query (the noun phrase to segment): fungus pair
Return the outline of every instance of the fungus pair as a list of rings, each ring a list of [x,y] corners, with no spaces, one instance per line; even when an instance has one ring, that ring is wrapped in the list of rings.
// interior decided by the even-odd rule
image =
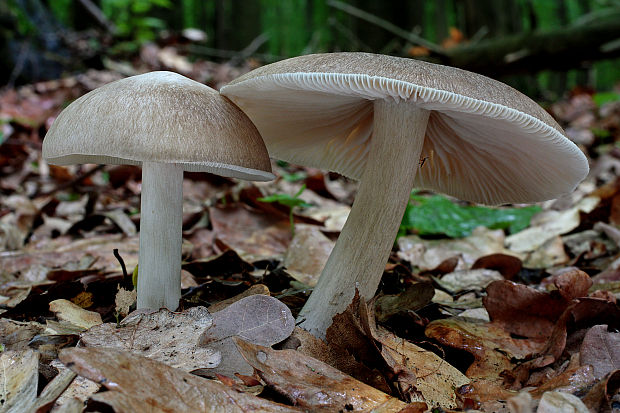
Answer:
[[[257,127],[271,157],[337,172],[360,181],[360,187],[348,219],[315,289],[300,314],[301,326],[322,338],[334,315],[346,309],[357,288],[364,299],[371,299],[378,286],[411,191],[414,187],[446,193],[467,201],[490,204],[538,202],[572,191],[588,172],[587,160],[552,118],[533,101],[506,85],[483,76],[457,69],[409,59],[363,53],[334,53],[296,57],[259,68],[231,82],[220,92],[239,106]],[[270,179],[268,163],[245,165],[244,174],[229,166],[232,161],[209,158],[218,148],[203,148],[196,154],[196,126],[186,127],[188,122],[213,117],[205,101],[198,98],[187,107],[184,99],[178,99],[174,111],[160,109],[156,99],[149,99],[148,105],[136,103],[133,110],[145,111],[127,132],[119,133],[117,140],[126,140],[135,135],[145,139],[153,134],[159,148],[166,139],[192,147],[179,155],[169,149],[165,151],[173,160],[157,159],[162,162],[176,162],[191,170],[215,171],[214,163],[225,163],[229,176],[256,179]],[[98,109],[71,110],[72,106],[88,100],[88,94],[65,109],[73,116],[59,116],[57,123],[80,122],[74,126],[52,127],[44,143],[44,156],[53,163],[94,162],[153,162],[144,156],[105,155],[96,150],[81,150],[81,158],[68,144],[58,150],[50,148],[53,141],[83,139],[77,146],[112,133],[94,118],[101,114],[113,119],[130,117],[129,108],[121,102]],[[166,134],[158,133],[150,123],[164,111],[165,119],[155,129],[166,127]],[[141,234],[140,271],[145,259],[157,259],[161,251],[143,255]],[[238,136],[233,133],[232,140],[218,143],[238,150]],[[152,148],[140,146],[141,140],[131,147],[143,155],[151,152]],[[141,271],[139,290],[151,275]],[[97,127],[83,126],[84,118],[97,123]],[[139,301],[139,306],[152,306],[150,301]],[[147,192],[148,181],[143,181],[143,191]],[[112,141],[102,147],[118,145]],[[433,161],[420,162],[427,157]]]

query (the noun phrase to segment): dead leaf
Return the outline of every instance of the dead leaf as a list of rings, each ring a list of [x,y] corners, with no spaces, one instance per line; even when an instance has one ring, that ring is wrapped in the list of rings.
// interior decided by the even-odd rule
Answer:
[[[203,307],[193,307],[181,313],[173,313],[165,308],[153,313],[135,312],[131,314],[118,325],[114,323],[106,323],[95,326],[80,335],[82,344],[88,347],[108,347],[126,350],[142,356],[149,357],[185,371],[191,371],[201,368],[217,366],[221,360],[221,356],[216,350],[198,346],[198,340],[201,333],[212,325],[212,315]]]
[[[381,373],[376,370],[372,370],[368,367],[355,359],[348,350],[339,346],[329,345],[324,341],[315,337],[310,333],[298,327],[296,327],[292,335],[282,344],[282,349],[294,349],[305,355],[321,361],[375,388],[384,392],[390,392],[390,388],[385,378]]]
[[[38,375],[38,353],[31,349],[27,350],[0,352],[0,387],[0,407],[3,412],[25,412],[30,411],[34,404],[37,396]]]
[[[522,261],[518,258],[514,256],[500,253],[495,253],[478,258],[472,265],[471,269],[482,269],[482,268],[495,270],[501,273],[504,278],[510,280],[514,278],[518,274],[522,267]]]
[[[383,295],[378,297],[374,300],[376,319],[380,322],[384,322],[392,316],[401,312],[414,311],[419,309],[431,302],[433,298],[435,291],[431,283],[423,282],[418,282],[407,287],[402,293],[395,295]]]
[[[39,323],[33,322],[21,322],[12,320],[5,318],[0,318],[0,342],[4,347],[5,351],[10,350],[16,351],[28,349],[28,344],[32,338],[40,334],[45,330],[45,326]]]
[[[326,262],[330,255],[335,243],[328,238],[321,232],[317,226],[302,224],[297,224],[295,228],[295,234],[288,248],[282,264],[293,278],[311,287],[315,286]]]
[[[393,361],[393,364],[388,362],[395,371],[400,371],[401,376],[405,376],[404,371],[410,373],[406,381],[402,377],[398,377],[401,387],[405,384],[414,387],[410,390],[404,388],[402,393],[407,394],[413,390],[422,394],[424,402],[431,406],[438,406],[444,408],[457,408],[455,389],[471,382],[466,376],[439,356],[408,341],[397,337],[381,327],[377,327],[373,335],[381,344],[382,354]]]
[[[446,274],[436,281],[441,287],[454,294],[466,290],[482,290],[494,281],[500,280],[504,280],[504,278],[498,271],[486,269],[473,269],[471,270],[464,270],[456,271]]]
[[[483,302],[493,322],[511,333],[526,337],[535,338],[549,337],[560,316],[568,306],[572,299],[579,297],[587,296],[588,289],[592,283],[589,276],[582,271],[575,269],[569,269],[556,277],[553,281],[558,291],[542,292],[530,287],[508,281],[495,281],[487,287],[487,296],[483,298]]]
[[[481,257],[498,253],[522,257],[517,253],[509,251],[504,247],[505,236],[503,230],[491,230],[484,227],[477,227],[469,237],[449,240],[427,240],[414,235],[406,236],[398,238],[398,256],[423,271],[430,271],[438,267],[445,261],[457,257],[459,262],[453,270],[469,269],[474,262]]]
[[[590,212],[597,206],[600,201],[599,197],[586,197],[581,200],[573,207],[562,211],[550,210],[541,212],[535,215],[532,219],[529,227],[517,233],[511,235],[506,238],[506,244],[511,251],[520,253],[524,253],[534,251],[541,247],[548,241],[555,237],[569,232],[576,228],[580,222],[579,212]]]
[[[553,413],[564,412],[585,413],[589,413],[589,410],[579,398],[571,394],[563,392],[550,391],[543,394],[537,409],[535,413]]]
[[[235,341],[242,355],[268,385],[297,405],[315,411],[323,410],[330,411],[366,411],[383,408],[385,412],[398,412],[407,405],[403,402],[357,380],[324,363],[293,350],[275,350],[236,339]]]
[[[609,332],[606,325],[598,325],[589,329],[585,336],[581,345],[580,354],[580,361],[582,365],[591,365],[594,370],[594,376],[599,380],[611,371],[620,369],[620,333]]]
[[[61,321],[78,327],[86,330],[94,326],[102,323],[101,315],[96,312],[86,310],[70,301],[62,299],[56,300],[49,303],[49,308],[51,312],[55,313],[56,317]]]
[[[243,292],[232,297],[218,302],[208,307],[209,313],[215,313],[220,311],[224,309],[234,303],[246,297],[258,294],[269,296],[270,292],[266,285],[260,284],[255,284]]]
[[[466,372],[468,378],[481,378],[488,381],[503,382],[502,371],[513,368],[512,359],[521,360],[529,358],[543,350],[546,344],[545,340],[533,340],[515,339],[509,333],[496,325],[478,320],[468,319],[461,317],[454,317],[446,319],[431,321],[425,331],[426,336],[434,339],[444,345],[461,349],[471,353],[475,359]]]
[[[282,258],[291,239],[291,229],[288,219],[284,217],[264,214],[250,211],[242,206],[237,204],[219,208],[208,208],[215,235],[218,241],[224,244],[229,248],[235,250],[242,258],[251,262],[263,259],[269,259]]]
[[[270,296],[258,294],[244,298],[213,314],[213,325],[201,334],[199,344],[220,353],[222,362],[215,366],[211,366],[201,369],[199,373],[210,375],[217,373],[232,377],[235,373],[251,375],[253,370],[243,359],[234,345],[233,338],[237,337],[258,345],[269,346],[284,340],[290,336],[295,326],[295,321],[288,307],[278,300]]]
[[[96,396],[96,400],[116,406],[128,406],[132,408],[138,406],[138,411],[148,405],[154,411],[175,412],[245,412],[249,411],[264,412],[300,412],[296,408],[274,403],[236,390],[213,381],[190,374],[157,361],[111,348],[72,348],[63,350],[60,355],[60,360],[78,374],[105,386],[110,391]],[[118,398],[115,393],[124,394]]]

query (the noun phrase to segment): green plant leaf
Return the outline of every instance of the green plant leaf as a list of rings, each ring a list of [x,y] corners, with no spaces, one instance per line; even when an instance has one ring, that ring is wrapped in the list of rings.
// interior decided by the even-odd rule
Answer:
[[[592,97],[593,102],[599,107],[606,103],[618,101],[620,101],[620,93],[614,92],[598,92],[600,93],[595,93]]]
[[[265,197],[257,198],[258,201],[262,202],[271,203],[275,202],[290,208],[299,207],[308,207],[313,206],[299,198],[301,194],[306,188],[305,183],[298,192],[293,196],[286,194],[275,194]]]
[[[413,194],[411,198],[411,202],[407,207],[398,234],[403,235],[407,232],[411,231],[421,235],[435,235],[444,234],[450,237],[457,238],[469,236],[475,227],[482,226],[492,229],[506,229],[513,233],[528,227],[532,216],[542,209],[537,206],[531,206],[520,208],[491,208],[479,206],[465,206],[459,205],[440,195],[425,197]]]

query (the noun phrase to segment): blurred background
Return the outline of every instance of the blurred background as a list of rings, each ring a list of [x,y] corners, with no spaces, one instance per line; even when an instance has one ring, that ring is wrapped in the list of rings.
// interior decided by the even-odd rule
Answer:
[[[147,70],[163,69],[176,71],[215,86],[213,62],[248,70],[259,65],[301,54],[338,51],[365,51],[417,58],[475,71],[508,83],[540,101],[552,101],[576,88],[605,91],[617,97],[616,85],[620,78],[620,0],[405,0],[394,1],[358,0],[1,0],[0,8],[0,84],[11,87],[69,76],[90,69],[106,69],[128,75]]]

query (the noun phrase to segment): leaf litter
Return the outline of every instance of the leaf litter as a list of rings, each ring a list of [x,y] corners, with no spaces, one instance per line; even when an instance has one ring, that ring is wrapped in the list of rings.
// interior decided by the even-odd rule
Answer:
[[[113,71],[93,71],[47,88],[32,86],[0,93],[3,139],[0,152],[0,338],[6,367],[4,379],[12,392],[3,404],[25,403],[42,411],[62,407],[68,411],[92,411],[103,404],[116,411],[141,411],[145,403],[154,411],[242,411],[315,411],[427,411],[432,408],[524,412],[571,408],[575,411],[610,411],[619,396],[618,347],[620,280],[620,150],[598,141],[592,130],[606,130],[608,141],[620,141],[620,107],[614,99],[579,91],[551,105],[550,111],[592,158],[592,175],[571,195],[528,208],[482,209],[418,191],[415,195],[373,302],[354,301],[334,322],[324,342],[294,327],[294,319],[321,270],[354,200],[356,184],[336,174],[280,163],[273,166],[278,179],[271,183],[251,184],[205,174],[186,173],[184,181],[183,300],[178,312],[131,313],[136,298],[130,276],[137,263],[141,173],[137,166],[48,166],[39,154],[42,135],[65,102],[121,76]],[[148,46],[153,62],[165,61],[216,85],[226,83],[241,72],[228,64],[191,63],[170,47]],[[265,204],[259,198],[285,201]],[[423,212],[435,217],[420,221]],[[74,373],[58,361],[58,354]]]

